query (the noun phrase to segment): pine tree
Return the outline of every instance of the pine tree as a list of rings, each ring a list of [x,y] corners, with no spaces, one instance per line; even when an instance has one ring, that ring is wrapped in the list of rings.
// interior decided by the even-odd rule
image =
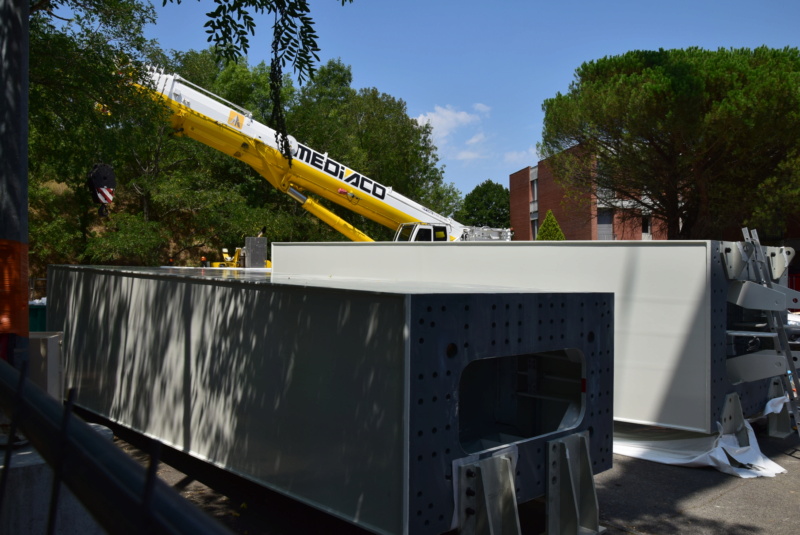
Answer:
[[[548,210],[544,220],[538,231],[536,238],[537,241],[562,241],[566,239],[564,234],[551,210]]]

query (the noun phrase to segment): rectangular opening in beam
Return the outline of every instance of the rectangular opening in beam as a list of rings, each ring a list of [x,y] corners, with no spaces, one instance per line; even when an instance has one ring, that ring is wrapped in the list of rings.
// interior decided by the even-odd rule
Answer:
[[[577,348],[551,352],[481,359],[472,362],[463,370],[459,385],[459,439],[465,452],[473,453],[575,427],[581,422],[585,405],[584,355]]]

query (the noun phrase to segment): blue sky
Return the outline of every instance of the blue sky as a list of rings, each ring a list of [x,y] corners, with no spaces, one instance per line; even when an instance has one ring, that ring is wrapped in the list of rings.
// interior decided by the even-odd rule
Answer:
[[[800,0],[673,0],[669,2],[644,0],[566,0],[547,2],[536,0],[358,0],[341,7],[341,0],[309,0],[319,39],[321,64],[337,57],[352,68],[354,89],[372,87],[406,102],[409,116],[431,122],[441,165],[445,165],[445,179],[466,194],[487,178],[507,186],[509,174],[537,162],[536,145],[542,135],[542,101],[568,89],[576,68],[583,62],[638,49],[702,47],[708,49],[800,46]],[[215,7],[211,0],[187,0],[164,7],[156,0],[159,20],[147,33],[165,48],[183,51],[206,49],[205,13]],[[252,38],[248,59],[252,66],[269,57],[270,17],[256,18],[256,36]]]

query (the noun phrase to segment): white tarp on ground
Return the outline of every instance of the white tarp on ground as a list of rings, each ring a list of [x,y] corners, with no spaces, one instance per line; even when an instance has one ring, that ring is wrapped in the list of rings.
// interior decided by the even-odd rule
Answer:
[[[731,434],[722,434],[721,429],[717,434],[709,435],[665,428],[651,427],[615,422],[613,451],[617,454],[671,465],[691,467],[713,467],[722,472],[742,478],[765,477],[772,477],[786,470],[762,454],[751,425],[745,421],[749,445],[740,447],[737,437]],[[788,398],[778,398],[769,402],[764,413],[779,412]]]

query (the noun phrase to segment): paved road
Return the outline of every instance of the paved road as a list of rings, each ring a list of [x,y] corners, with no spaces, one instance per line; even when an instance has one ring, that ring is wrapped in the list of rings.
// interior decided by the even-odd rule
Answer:
[[[710,469],[680,468],[615,455],[613,468],[595,477],[602,523],[609,535],[629,534],[752,535],[782,535],[799,532],[798,517],[800,510],[800,438],[796,435],[783,439],[772,439],[759,432],[759,443],[763,453],[789,471],[772,478],[741,479]],[[305,533],[328,533],[362,535],[366,532],[265,491],[257,486],[238,480],[220,483],[227,495],[216,491],[163,464],[159,475],[192,502],[227,526],[235,533],[251,535],[295,535]],[[543,526],[539,505],[528,503],[522,513],[525,533],[541,533]],[[144,457],[126,443],[117,442],[134,456]]]
[[[601,514],[601,524],[608,527],[608,535],[625,533],[642,534],[741,535],[783,535],[800,532],[800,438],[795,434],[785,439],[772,439],[759,432],[758,439],[762,452],[788,471],[773,478],[742,479],[727,475],[710,468],[703,469],[675,467],[614,455],[614,468],[595,477]]]

